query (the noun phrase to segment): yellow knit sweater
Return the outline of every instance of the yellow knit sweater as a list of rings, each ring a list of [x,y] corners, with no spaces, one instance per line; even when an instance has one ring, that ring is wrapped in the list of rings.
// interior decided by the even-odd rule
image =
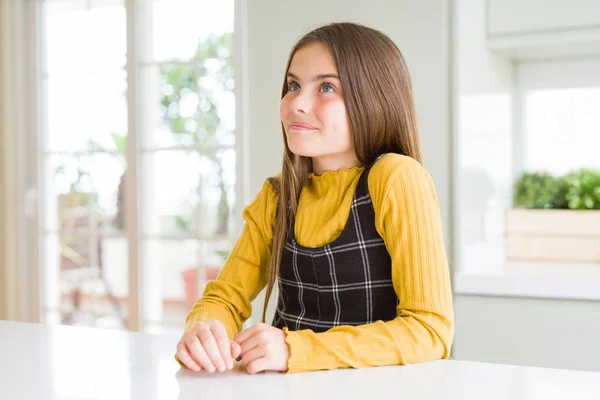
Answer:
[[[443,237],[439,205],[431,177],[421,165],[411,158],[395,154],[387,154],[375,163],[369,174],[368,184],[376,216],[376,229],[384,240],[392,261],[392,281],[398,295],[397,318],[386,322],[381,321],[361,326],[340,326],[323,333],[315,333],[311,330],[291,331],[284,329],[290,352],[288,372],[405,364],[445,358],[449,356],[454,334],[452,295],[448,265]],[[243,322],[251,316],[251,302],[265,286],[266,282],[259,282],[260,271],[267,265],[271,253],[273,227],[278,197],[269,182],[265,182],[260,192],[252,203],[245,208],[243,216],[246,223],[239,239],[217,279],[208,283],[203,294],[186,319],[188,329],[199,320],[218,319],[224,324],[231,339],[240,331]],[[306,247],[321,247],[331,242],[341,234],[349,215],[352,200],[363,166],[333,172],[329,171],[319,176],[311,174],[302,188],[295,225],[296,238],[299,244]]]

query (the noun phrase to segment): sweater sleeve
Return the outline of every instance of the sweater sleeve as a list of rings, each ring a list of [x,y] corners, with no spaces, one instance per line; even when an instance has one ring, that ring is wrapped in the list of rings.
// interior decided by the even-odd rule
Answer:
[[[242,232],[237,242],[216,279],[208,282],[202,296],[193,307],[186,319],[186,331],[199,321],[218,320],[224,324],[230,339],[240,332],[243,324],[250,316],[252,312],[251,303],[266,285],[267,277],[265,271],[271,255],[274,223],[278,197],[269,181],[265,181],[264,185],[252,203],[245,208],[242,215],[245,222]]]
[[[386,155],[374,165],[369,176],[369,188],[376,214],[376,228],[384,240],[392,261],[392,281],[399,300],[396,318],[390,321],[377,321],[371,324],[358,326],[339,326],[322,333],[316,333],[310,330],[286,331],[286,341],[290,349],[288,372],[297,372],[314,370],[409,364],[449,357],[454,334],[453,311],[450,277],[443,235],[439,204],[432,179],[419,163],[407,157],[396,155]]]

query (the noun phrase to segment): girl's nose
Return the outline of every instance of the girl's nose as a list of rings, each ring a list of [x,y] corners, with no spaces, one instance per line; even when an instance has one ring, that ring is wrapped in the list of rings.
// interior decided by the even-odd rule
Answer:
[[[290,105],[291,107],[291,111],[297,114],[306,114],[310,112],[311,106],[311,100],[309,94],[304,94],[301,92],[295,96]]]

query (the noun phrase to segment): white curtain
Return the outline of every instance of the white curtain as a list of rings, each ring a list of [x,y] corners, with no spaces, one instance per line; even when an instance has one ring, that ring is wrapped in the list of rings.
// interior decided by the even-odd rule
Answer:
[[[36,125],[36,107],[31,107],[29,95],[33,92],[27,87],[35,87],[35,68],[27,62],[28,55],[36,53],[32,35],[28,40],[26,33],[35,31],[35,18],[36,1],[26,0],[1,0],[0,5],[0,319],[23,320],[37,320],[37,284],[33,284],[37,279],[35,268],[31,268],[30,257],[31,250],[27,245],[27,223],[24,200],[27,184],[27,173],[32,168],[27,168],[28,157],[37,155],[35,149],[27,148],[29,136],[27,130]],[[27,118],[24,112],[27,103]]]

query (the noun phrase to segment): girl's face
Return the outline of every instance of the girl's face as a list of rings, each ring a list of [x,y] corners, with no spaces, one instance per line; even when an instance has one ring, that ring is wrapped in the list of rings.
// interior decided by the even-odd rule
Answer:
[[[337,67],[327,45],[316,43],[301,47],[293,56],[287,76],[287,85],[288,91],[281,101],[280,114],[289,147],[292,152],[298,155],[312,158],[314,173],[320,174],[327,170],[335,170],[352,167],[358,164],[354,152],[346,109]]]

